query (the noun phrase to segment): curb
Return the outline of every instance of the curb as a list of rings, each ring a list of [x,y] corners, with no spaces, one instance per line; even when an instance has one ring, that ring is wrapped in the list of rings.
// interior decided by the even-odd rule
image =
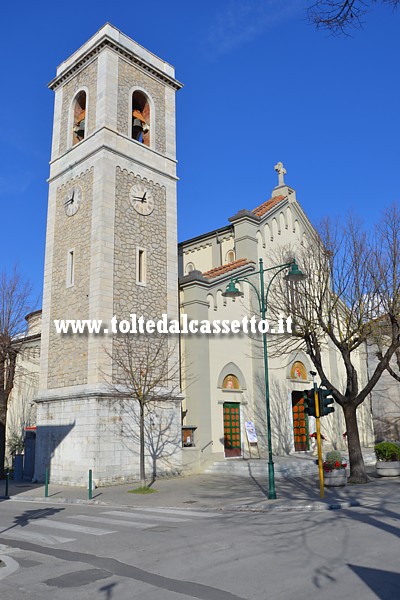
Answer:
[[[228,507],[221,509],[224,512],[230,511],[241,512],[267,513],[278,512],[296,512],[301,511],[306,512],[319,511],[338,510],[364,506],[360,501],[345,501],[343,502],[339,502],[327,504],[317,502],[312,504],[296,505],[276,505],[272,506],[268,505],[263,505],[255,507],[245,506],[238,506]]]
[[[344,502],[323,503],[319,502],[296,505],[292,504],[286,505],[285,504],[277,505],[264,504],[257,506],[235,505],[231,506],[201,507],[195,507],[196,512],[219,512],[223,513],[236,512],[267,513],[279,512],[277,513],[301,511],[307,512],[348,509],[363,506],[363,503],[358,501],[342,501]],[[11,496],[8,498],[4,497],[0,497],[1,500],[9,500],[17,502],[21,502],[47,504],[61,504],[114,507],[120,507],[130,509],[143,508],[143,506],[132,505],[92,500],[60,498],[27,497],[23,498],[19,496]],[[172,506],[148,506],[145,508],[154,509],[164,509],[193,510],[193,508]]]

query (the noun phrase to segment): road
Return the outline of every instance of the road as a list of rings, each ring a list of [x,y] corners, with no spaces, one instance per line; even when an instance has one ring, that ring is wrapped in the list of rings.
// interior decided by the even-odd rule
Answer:
[[[317,597],[321,600],[396,600],[400,599],[399,504],[393,500],[365,507],[331,511],[265,513],[202,511],[191,508],[140,508],[131,509],[94,505],[48,504],[14,501],[0,501],[0,600],[82,600],[190,600],[304,600]]]

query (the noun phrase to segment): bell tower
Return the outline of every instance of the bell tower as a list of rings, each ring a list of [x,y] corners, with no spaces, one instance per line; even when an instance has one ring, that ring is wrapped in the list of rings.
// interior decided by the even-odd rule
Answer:
[[[40,379],[37,417],[36,478],[41,479],[46,468],[50,468],[51,482],[85,483],[89,467],[99,482],[123,481],[134,475],[138,459],[134,446],[127,448],[126,440],[119,440],[117,410],[110,400],[110,391],[106,382],[113,374],[113,337],[107,330],[112,317],[127,320],[132,312],[150,318],[160,318],[162,313],[178,319],[175,115],[175,93],[182,85],[175,79],[174,68],[107,23],[94,36],[58,67],[55,77],[48,86],[55,92],[54,119],[50,168],[44,287]],[[58,333],[54,321],[68,319],[102,319],[103,334],[77,333]],[[173,419],[178,432],[180,428],[180,407],[177,403]],[[173,459],[178,466],[181,458],[178,444]]]

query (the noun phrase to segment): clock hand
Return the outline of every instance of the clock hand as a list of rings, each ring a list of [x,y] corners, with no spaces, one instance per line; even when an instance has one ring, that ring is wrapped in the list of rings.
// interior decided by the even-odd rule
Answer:
[[[70,198],[65,202],[65,206],[69,205],[67,204],[72,204],[74,201],[74,197],[75,191],[73,191],[72,194],[71,198]]]
[[[147,192],[145,192],[142,199],[142,203],[143,203],[147,202],[145,198],[146,198]]]

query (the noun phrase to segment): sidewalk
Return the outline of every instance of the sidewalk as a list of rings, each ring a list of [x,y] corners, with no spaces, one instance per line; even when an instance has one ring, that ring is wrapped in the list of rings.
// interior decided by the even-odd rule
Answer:
[[[49,485],[49,498],[44,498],[44,485],[38,484],[10,482],[9,493],[12,501],[36,501],[50,503],[102,504],[129,507],[172,507],[203,510],[244,511],[280,511],[321,510],[359,506],[381,505],[399,502],[400,478],[377,478],[372,468],[368,470],[371,480],[367,485],[348,485],[342,488],[325,488],[325,499],[319,498],[319,483],[318,476],[306,476],[276,480],[277,500],[268,500],[267,477],[240,477],[228,475],[195,475],[157,480],[153,486],[157,493],[145,495],[133,494],[128,492],[139,485],[134,483],[122,485],[103,487],[93,490],[93,499],[89,502],[87,489],[80,487]],[[5,481],[0,481],[0,496],[4,499]]]

